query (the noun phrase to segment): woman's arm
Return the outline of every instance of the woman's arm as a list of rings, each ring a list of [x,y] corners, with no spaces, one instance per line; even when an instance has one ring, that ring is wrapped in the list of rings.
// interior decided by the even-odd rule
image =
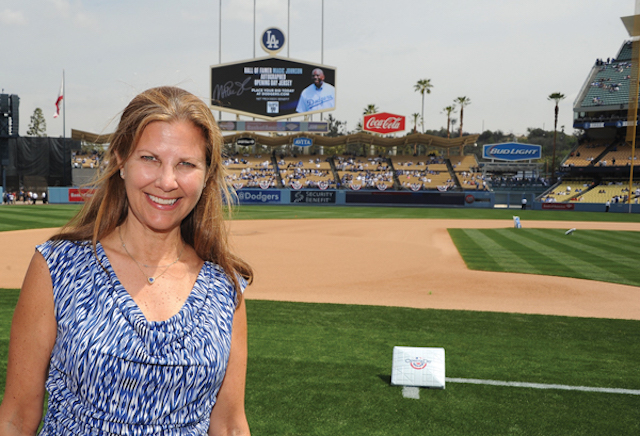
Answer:
[[[0,406],[0,435],[35,435],[42,418],[46,379],[50,356],[55,341],[57,327],[55,317],[52,284],[50,273],[46,261],[40,253],[36,252],[31,260],[14,313],[11,329],[6,384],[3,400]]]
[[[247,363],[247,330],[246,309],[244,303],[244,298],[241,297],[234,317],[230,353],[226,374],[218,394],[217,401],[212,411],[209,432],[209,436],[249,436],[250,432],[244,409],[246,371]]]

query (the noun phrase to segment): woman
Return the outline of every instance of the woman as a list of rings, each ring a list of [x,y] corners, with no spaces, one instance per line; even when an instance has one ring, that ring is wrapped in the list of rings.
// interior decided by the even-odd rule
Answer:
[[[192,94],[177,88],[164,87],[147,90],[133,99],[124,111],[107,153],[108,166],[93,196],[76,218],[51,240],[37,247],[25,278],[12,323],[6,389],[0,412],[0,435],[35,435],[42,417],[45,386],[49,394],[48,409],[40,435],[206,435],[249,435],[244,409],[244,390],[247,358],[245,305],[241,294],[252,277],[251,267],[228,251],[223,211],[223,191],[228,192],[221,159],[221,134],[208,107]]]

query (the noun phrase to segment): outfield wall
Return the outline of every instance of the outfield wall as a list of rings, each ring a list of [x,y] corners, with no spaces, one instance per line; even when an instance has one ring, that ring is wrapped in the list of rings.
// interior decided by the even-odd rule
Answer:
[[[495,192],[479,191],[453,192],[418,191],[414,192],[409,191],[349,190],[318,190],[256,189],[247,188],[237,191],[240,204],[297,205],[380,206],[450,207],[471,208],[493,208],[497,205]],[[597,203],[542,203],[528,200],[528,208],[535,210],[555,210],[601,212],[605,212],[605,205]],[[83,202],[83,196],[90,195],[92,190],[85,189],[61,187],[49,187],[49,202],[53,204],[74,204]],[[620,203],[610,205],[610,213],[629,213],[629,205]],[[631,204],[631,213],[640,213],[640,204]],[[515,209],[520,209],[520,205],[509,202],[508,207]],[[519,193],[512,196],[521,199],[523,193]],[[2,187],[0,187],[0,202],[2,197]]]

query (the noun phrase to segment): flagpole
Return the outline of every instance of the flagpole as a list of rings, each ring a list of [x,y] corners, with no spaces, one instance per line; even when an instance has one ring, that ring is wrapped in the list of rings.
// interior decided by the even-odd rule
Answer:
[[[70,162],[66,162],[66,99],[67,97],[65,79],[65,71],[63,68],[63,76],[62,80],[63,96],[63,149],[62,163],[63,167],[63,183],[71,185],[71,177],[67,178],[67,172],[70,171]]]
[[[65,140],[66,136],[66,111],[65,107],[66,97],[65,74],[65,71],[63,68],[63,76],[62,80],[63,86],[62,84],[63,90],[63,100],[62,98],[63,104],[63,141]]]

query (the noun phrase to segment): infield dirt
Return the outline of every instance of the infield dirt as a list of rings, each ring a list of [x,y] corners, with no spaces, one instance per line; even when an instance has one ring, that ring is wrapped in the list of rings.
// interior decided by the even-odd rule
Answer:
[[[492,311],[640,320],[640,288],[636,287],[586,280],[537,275],[487,272],[468,270],[448,234],[447,228],[504,228],[514,226],[510,220],[442,220],[414,219],[380,220],[280,220],[234,221],[230,223],[232,247],[254,267],[255,280],[245,293],[248,299],[376,305],[426,308]],[[0,233],[0,288],[19,288],[36,244],[45,241],[57,229],[41,229]],[[529,228],[595,229],[640,231],[640,223],[530,221],[522,224]]]

